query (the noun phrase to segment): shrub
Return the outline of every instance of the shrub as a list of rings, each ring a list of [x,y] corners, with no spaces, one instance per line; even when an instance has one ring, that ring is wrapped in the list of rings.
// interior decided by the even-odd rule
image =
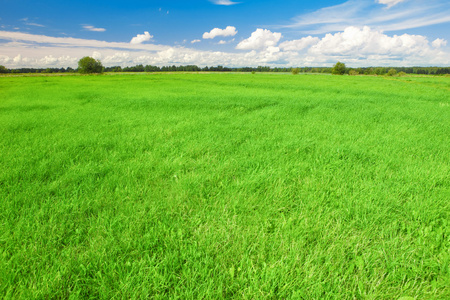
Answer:
[[[293,75],[295,75],[299,74],[300,70],[299,68],[293,68],[291,71]]]

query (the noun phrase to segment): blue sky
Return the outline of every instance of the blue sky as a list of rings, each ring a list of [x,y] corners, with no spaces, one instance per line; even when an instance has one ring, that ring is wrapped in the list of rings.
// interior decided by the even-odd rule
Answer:
[[[128,66],[139,64],[164,65],[180,65],[195,64],[200,66],[223,65],[232,67],[265,65],[274,66],[330,66],[339,60],[350,66],[450,66],[450,2],[446,0],[373,0],[323,1],[209,0],[177,1],[58,1],[0,0],[0,64],[11,68],[20,67],[74,67],[82,56],[92,56],[99,59],[107,66],[117,65]]]

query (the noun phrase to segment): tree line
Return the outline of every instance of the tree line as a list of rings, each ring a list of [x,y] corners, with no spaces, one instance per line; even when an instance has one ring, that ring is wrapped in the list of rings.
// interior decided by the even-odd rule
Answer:
[[[195,65],[177,66],[161,66],[146,65],[138,64],[140,65],[123,67],[119,66],[103,67],[100,72],[94,73],[109,72],[281,72],[285,73],[289,72],[302,73],[326,73],[330,74],[334,71],[332,67],[272,67],[268,66],[248,67],[231,68],[222,66],[210,66],[200,67]],[[393,70],[397,73],[413,74],[438,75],[450,74],[450,67],[371,67],[349,68],[345,67],[343,74],[356,75],[386,75]],[[9,69],[0,65],[0,73],[9,73],[13,74],[18,73],[75,73],[80,72],[80,68],[75,69],[70,67],[64,68],[23,68]]]

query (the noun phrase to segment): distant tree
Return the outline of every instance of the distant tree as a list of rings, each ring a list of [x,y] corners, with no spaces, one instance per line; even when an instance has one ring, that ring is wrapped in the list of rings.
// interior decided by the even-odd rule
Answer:
[[[9,70],[5,67],[1,65],[0,66],[0,73],[7,73],[8,71]]]
[[[134,68],[134,72],[144,72],[145,70],[144,66],[141,64],[140,65],[136,65]]]
[[[103,67],[100,61],[95,59],[91,57],[86,56],[79,60],[78,65],[78,69],[79,73],[83,74],[102,73],[103,73]]]
[[[359,72],[355,70],[353,70],[353,69],[349,71],[349,75],[352,76],[360,75],[359,74]]]
[[[394,69],[392,68],[388,71],[387,75],[390,76],[395,76],[397,73],[398,72]]]
[[[383,75],[387,73],[386,68],[382,67],[377,67],[376,69],[375,67],[374,73],[377,75]]]
[[[300,70],[299,68],[293,68],[291,71],[293,75],[295,75],[299,74]]]
[[[332,70],[332,74],[335,75],[344,75],[346,70],[346,68],[345,64],[338,61],[333,67]]]

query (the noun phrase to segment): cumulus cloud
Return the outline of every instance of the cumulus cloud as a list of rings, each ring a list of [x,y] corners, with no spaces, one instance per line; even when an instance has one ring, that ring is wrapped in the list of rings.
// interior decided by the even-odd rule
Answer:
[[[382,4],[387,5],[388,9],[389,8],[398,4],[399,3],[406,1],[404,0],[377,0],[378,3]]]
[[[425,36],[404,34],[400,36],[395,35],[391,37],[379,31],[373,30],[366,26],[361,29],[354,27],[348,27],[342,32],[334,34],[328,34],[315,45],[310,48],[310,52],[330,55],[349,56],[357,57],[367,55],[388,55],[400,57],[406,55],[412,54],[414,55],[423,53],[429,50],[429,43]]]
[[[21,54],[18,54],[14,59],[13,57],[13,62],[16,63],[18,63],[22,61],[22,57]]]
[[[128,52],[116,52],[116,53],[109,55],[108,55],[101,61],[106,65],[118,65],[133,64],[133,60]]]
[[[149,41],[154,37],[148,33],[150,32],[145,31],[144,34],[138,34],[135,38],[134,36],[130,42],[132,44],[142,44],[144,42]]]
[[[107,30],[104,28],[97,28],[93,26],[89,25],[84,25],[82,26],[85,30],[95,32],[104,32]]]
[[[218,36],[222,36],[224,37],[231,36],[235,36],[237,33],[237,31],[235,27],[233,26],[228,26],[224,29],[214,28],[209,32],[205,32],[203,35],[203,39],[213,39]]]
[[[0,56],[0,62],[8,64],[12,67],[56,67],[65,66],[63,67],[71,66],[75,66],[78,60],[77,58],[72,57],[64,55],[59,57],[55,57],[52,55],[45,55],[44,57],[38,58],[25,57],[20,54],[11,59],[7,56]]]
[[[102,54],[100,52],[96,51],[94,51],[92,55],[93,58],[98,60],[102,59]]]
[[[316,37],[309,36],[307,37],[296,40],[288,41],[281,43],[279,47],[282,49],[286,51],[299,51],[316,44],[320,41],[320,39]]]
[[[194,39],[196,40],[192,40],[191,43],[192,44],[198,43],[202,41],[198,39]]]
[[[249,38],[242,41],[236,46],[236,49],[245,50],[261,50],[266,49],[269,47],[274,46],[278,43],[282,36],[281,33],[271,32],[270,30],[258,28],[255,32],[253,32]]]
[[[228,0],[209,0],[213,3],[217,5],[221,5],[228,6],[232,5],[239,4],[239,2],[235,2]]]
[[[439,39],[437,39],[432,42],[432,46],[435,48],[439,48],[444,47],[447,45],[447,41],[443,39],[437,38]]]

